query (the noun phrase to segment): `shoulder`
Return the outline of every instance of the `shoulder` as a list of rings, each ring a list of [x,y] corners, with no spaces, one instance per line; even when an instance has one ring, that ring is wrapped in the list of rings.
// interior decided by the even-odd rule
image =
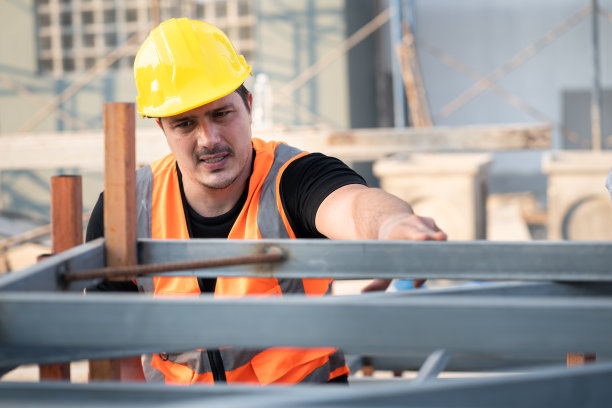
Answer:
[[[346,176],[354,180],[358,180],[358,184],[365,184],[364,179],[356,173],[356,172],[343,162],[335,157],[327,156],[321,153],[308,153],[297,158],[288,165],[285,174],[290,176],[293,175],[300,177],[342,177]]]

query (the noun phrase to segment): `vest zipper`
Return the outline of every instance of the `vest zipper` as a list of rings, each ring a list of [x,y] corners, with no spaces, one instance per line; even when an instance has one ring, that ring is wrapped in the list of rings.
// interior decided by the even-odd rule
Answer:
[[[223,363],[219,349],[214,350],[207,350],[207,353],[210,364],[213,377],[214,383],[225,383],[227,382]]]

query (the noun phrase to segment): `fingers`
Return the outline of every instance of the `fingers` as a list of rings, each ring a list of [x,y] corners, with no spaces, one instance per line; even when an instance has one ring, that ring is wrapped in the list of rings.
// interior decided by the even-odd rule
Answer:
[[[426,281],[425,279],[414,279],[413,282],[413,286],[415,289],[420,288],[423,286]]]
[[[374,279],[373,281],[366,286],[360,291],[363,293],[368,292],[381,291],[385,291],[388,287],[392,280],[390,279]]]
[[[419,241],[430,240],[443,241],[447,239],[447,235],[438,227],[433,219],[426,217],[421,217],[414,214],[394,218],[386,222],[381,229],[379,235],[379,239],[388,240],[415,240]]]

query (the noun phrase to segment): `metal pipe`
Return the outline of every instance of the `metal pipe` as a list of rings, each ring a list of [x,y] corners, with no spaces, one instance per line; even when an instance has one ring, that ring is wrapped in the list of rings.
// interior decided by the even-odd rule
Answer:
[[[600,68],[599,47],[599,31],[598,27],[599,9],[598,0],[592,0],[592,33],[593,55],[593,92],[591,100],[591,128],[592,150],[599,151],[602,149],[602,121],[603,105]]]
[[[108,279],[127,278],[137,276],[175,271],[221,267],[240,265],[268,263],[274,263],[284,261],[284,256],[280,249],[269,253],[243,256],[180,262],[126,266],[111,267],[82,271],[69,273],[65,273],[61,278],[66,282],[91,279],[104,278]]]

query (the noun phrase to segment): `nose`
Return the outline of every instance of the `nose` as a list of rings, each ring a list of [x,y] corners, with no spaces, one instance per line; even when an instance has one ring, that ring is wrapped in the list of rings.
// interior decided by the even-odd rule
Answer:
[[[201,121],[198,127],[197,134],[197,143],[199,147],[211,148],[216,145],[220,143],[221,139],[219,129],[215,124],[209,122]]]

